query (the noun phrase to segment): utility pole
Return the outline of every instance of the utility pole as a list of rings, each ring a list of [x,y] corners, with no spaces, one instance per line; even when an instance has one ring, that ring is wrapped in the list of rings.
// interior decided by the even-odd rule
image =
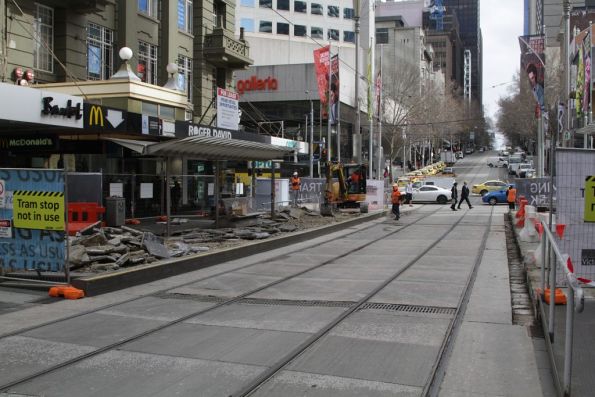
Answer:
[[[361,124],[359,101],[359,44],[360,22],[360,0],[354,0],[354,12],[355,34],[355,110],[356,112],[355,129],[353,136],[353,151],[356,158],[356,162],[361,165],[362,161],[362,147]]]
[[[570,134],[570,101],[569,97],[570,93],[570,82],[569,49],[570,27],[570,20],[569,16],[570,10],[570,0],[564,0],[563,8],[564,26],[563,44],[564,52],[564,64],[565,86],[564,98],[566,105],[566,126],[564,134]],[[561,141],[561,146],[567,146],[567,142],[565,135]]]

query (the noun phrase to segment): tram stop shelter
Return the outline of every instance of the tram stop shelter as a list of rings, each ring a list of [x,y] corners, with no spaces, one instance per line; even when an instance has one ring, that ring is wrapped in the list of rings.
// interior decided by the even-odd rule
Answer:
[[[214,195],[215,201],[215,225],[219,228],[219,217],[218,204],[220,200],[219,184],[221,171],[220,162],[225,160],[246,161],[272,161],[273,167],[276,162],[281,162],[285,155],[292,153],[294,149],[270,144],[233,139],[225,139],[203,136],[194,136],[185,138],[161,142],[156,142],[114,138],[104,138],[143,155],[160,157],[165,160],[166,180],[169,180],[170,164],[170,159],[180,156],[189,156],[215,162],[216,168]],[[170,188],[166,190],[167,222],[167,236],[170,236],[171,196]],[[275,173],[271,172],[273,180],[271,184],[271,202],[275,203],[275,185],[274,181]],[[271,205],[271,213],[274,218],[274,205]]]

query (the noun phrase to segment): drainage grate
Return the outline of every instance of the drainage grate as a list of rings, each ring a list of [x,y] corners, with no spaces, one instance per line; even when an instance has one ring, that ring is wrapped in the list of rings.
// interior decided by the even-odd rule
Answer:
[[[456,310],[455,308],[434,307],[430,306],[405,305],[399,304],[377,303],[366,303],[358,310],[370,310],[368,309],[394,311],[411,313],[430,314],[437,314],[454,315]]]

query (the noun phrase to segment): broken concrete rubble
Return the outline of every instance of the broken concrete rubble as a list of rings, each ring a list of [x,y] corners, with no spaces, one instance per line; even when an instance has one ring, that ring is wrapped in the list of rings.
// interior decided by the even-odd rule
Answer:
[[[71,268],[97,272],[114,271],[126,267],[142,265],[169,258],[178,258],[214,250],[234,247],[245,241],[265,239],[281,233],[290,233],[335,222],[339,219],[323,217],[318,213],[304,208],[291,208],[287,207],[276,213],[273,220],[270,213],[261,213],[256,216],[243,217],[244,222],[227,222],[225,228],[213,229],[196,228],[191,230],[179,231],[176,236],[165,239],[149,232],[135,229],[127,226],[94,228],[93,234],[71,238],[70,259]],[[185,218],[176,218],[176,224],[185,224],[189,220]],[[349,218],[355,215],[342,215]]]

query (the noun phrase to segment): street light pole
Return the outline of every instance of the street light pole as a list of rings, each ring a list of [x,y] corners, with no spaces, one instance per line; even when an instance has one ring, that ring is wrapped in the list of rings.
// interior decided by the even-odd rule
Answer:
[[[570,86],[569,46],[570,30],[570,20],[569,16],[570,10],[570,0],[564,0],[563,6],[564,30],[563,39],[564,41],[563,46],[564,50],[563,54],[565,55],[564,60],[565,89],[564,96],[566,107],[566,128],[564,134],[569,133],[570,131],[570,102],[569,104]],[[560,140],[561,146],[567,147],[567,141],[563,135],[563,139]]]
[[[355,34],[355,110],[356,112],[355,129],[353,137],[353,149],[357,164],[362,164],[362,147],[361,124],[359,100],[359,44],[360,22],[360,0],[354,0],[354,12]]]
[[[311,93],[307,90],[304,92],[308,95],[310,104],[310,129],[309,140],[310,144],[309,153],[310,154],[309,159],[309,164],[310,172],[309,174],[310,178],[313,178],[313,165],[314,137],[314,115],[313,102],[309,95]]]

